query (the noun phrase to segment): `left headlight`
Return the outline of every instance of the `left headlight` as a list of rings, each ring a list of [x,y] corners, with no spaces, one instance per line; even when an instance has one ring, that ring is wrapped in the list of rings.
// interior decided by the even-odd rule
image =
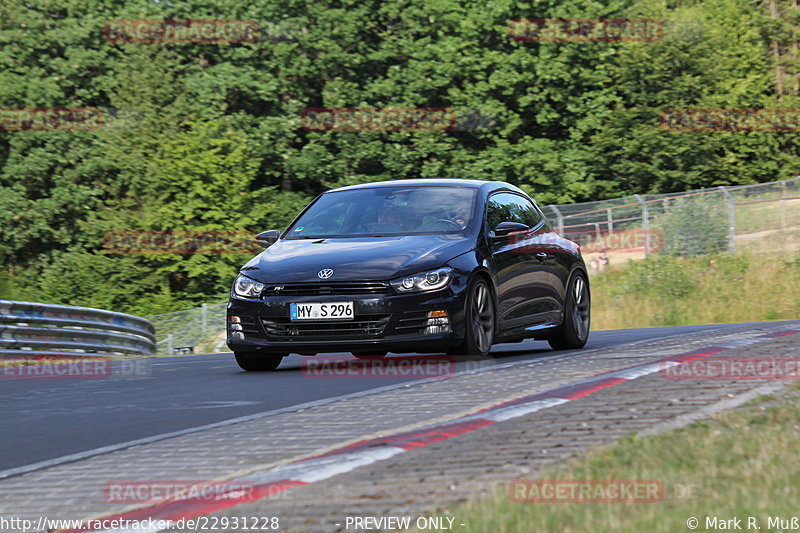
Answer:
[[[453,269],[449,267],[443,267],[438,269],[396,279],[390,282],[395,291],[402,294],[406,293],[437,290],[446,287],[452,279],[453,275]]]
[[[259,282],[240,274],[239,273],[234,283],[234,291],[237,296],[248,298],[258,298],[266,285]]]

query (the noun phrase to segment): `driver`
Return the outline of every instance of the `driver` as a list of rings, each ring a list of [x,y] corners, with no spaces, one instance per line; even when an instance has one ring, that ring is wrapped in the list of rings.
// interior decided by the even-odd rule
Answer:
[[[462,229],[466,226],[466,222],[468,218],[468,211],[463,208],[455,208],[449,220],[459,225]]]

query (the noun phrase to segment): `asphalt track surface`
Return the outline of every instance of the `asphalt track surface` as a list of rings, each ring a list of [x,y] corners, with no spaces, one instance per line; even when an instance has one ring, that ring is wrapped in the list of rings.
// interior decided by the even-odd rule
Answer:
[[[275,373],[248,373],[240,370],[230,353],[149,359],[151,378],[79,379],[0,379],[0,472],[91,450],[260,413],[361,392],[411,380],[386,378],[310,379],[302,370],[303,358],[295,355],[286,358]],[[590,350],[733,326],[738,324],[654,328],[593,332],[584,350],[555,352],[543,341],[496,345],[491,352],[497,364],[550,357],[581,357],[581,353]],[[457,370],[469,368],[467,362],[458,362]]]

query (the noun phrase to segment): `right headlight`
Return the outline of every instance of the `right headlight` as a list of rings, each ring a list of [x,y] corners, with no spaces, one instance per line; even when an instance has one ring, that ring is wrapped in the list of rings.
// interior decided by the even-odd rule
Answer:
[[[237,296],[248,298],[259,298],[266,284],[254,280],[239,273],[234,283],[234,291]]]
[[[441,289],[447,286],[453,278],[453,269],[448,267],[444,267],[434,270],[420,273],[393,280],[390,282],[396,292],[402,294],[415,292],[430,291]]]

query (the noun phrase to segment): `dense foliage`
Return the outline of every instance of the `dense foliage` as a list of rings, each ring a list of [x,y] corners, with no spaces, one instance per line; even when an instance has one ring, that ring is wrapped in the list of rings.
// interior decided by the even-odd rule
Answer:
[[[0,131],[0,296],[87,305],[139,313],[163,312],[225,297],[235,271],[245,258],[240,255],[111,254],[103,250],[103,234],[113,230],[260,230],[283,227],[304,204],[327,187],[403,177],[495,178],[516,183],[545,203],[602,199],[629,193],[669,192],[707,186],[773,181],[797,173],[796,133],[673,133],[659,128],[659,113],[666,107],[740,108],[792,107],[797,91],[793,67],[795,6],[775,0],[767,7],[745,0],[614,0],[607,2],[576,0],[353,0],[310,2],[295,0],[194,0],[187,2],[140,0],[4,0],[0,6],[0,108],[96,106],[117,111],[119,120],[95,132]],[[492,119],[459,131],[311,131],[301,128],[301,112],[308,107],[389,107],[449,107]],[[116,43],[104,38],[103,25],[118,19],[240,19],[257,21],[266,29],[257,43]],[[651,42],[523,42],[508,38],[509,19],[538,18],[656,18],[665,21],[665,38]]]

